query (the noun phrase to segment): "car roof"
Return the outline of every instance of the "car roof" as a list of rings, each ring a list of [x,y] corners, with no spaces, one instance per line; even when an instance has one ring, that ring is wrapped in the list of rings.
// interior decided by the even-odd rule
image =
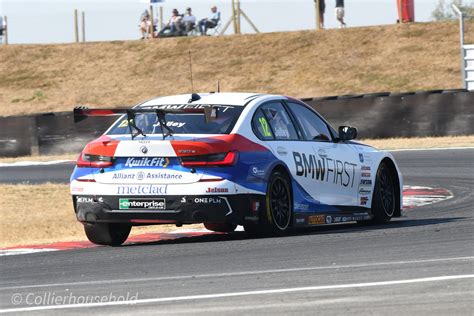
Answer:
[[[201,98],[192,103],[199,104],[211,104],[220,105],[218,104],[226,105],[243,106],[255,99],[259,97],[266,96],[271,96],[267,94],[255,93],[197,93]],[[182,94],[178,95],[159,97],[155,98],[147,101],[139,105],[140,107],[144,106],[148,106],[168,104],[187,104],[191,98],[191,94]]]

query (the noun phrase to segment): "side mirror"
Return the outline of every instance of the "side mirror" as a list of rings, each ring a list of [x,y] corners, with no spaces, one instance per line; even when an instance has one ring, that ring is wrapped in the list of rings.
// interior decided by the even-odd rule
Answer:
[[[345,126],[339,126],[338,130],[339,134],[339,140],[342,141],[346,141],[355,139],[357,136],[357,130],[355,127]]]

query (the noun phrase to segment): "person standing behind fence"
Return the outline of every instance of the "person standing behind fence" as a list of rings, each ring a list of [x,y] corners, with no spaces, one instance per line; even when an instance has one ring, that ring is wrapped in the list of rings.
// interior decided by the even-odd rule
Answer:
[[[212,12],[209,18],[202,19],[199,23],[199,28],[201,35],[207,35],[207,29],[210,28],[215,28],[218,24],[220,20],[220,12],[217,11],[217,7],[212,5],[211,9],[211,13]]]
[[[323,29],[324,29],[324,18],[326,3],[325,5],[325,0],[319,0],[319,10],[320,24],[320,28]]]
[[[344,4],[344,0],[336,0],[336,6],[335,10],[336,18],[340,23],[340,28],[346,27],[346,23],[344,21],[345,11]]]

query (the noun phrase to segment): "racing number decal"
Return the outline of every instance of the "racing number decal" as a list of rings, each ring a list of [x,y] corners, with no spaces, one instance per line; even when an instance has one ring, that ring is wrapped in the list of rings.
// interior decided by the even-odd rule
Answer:
[[[264,135],[262,136],[267,137],[272,137],[272,135],[270,131],[269,126],[265,118],[260,116],[259,121],[260,124]]]
[[[128,121],[127,120],[123,120],[118,127],[120,128],[128,126]]]

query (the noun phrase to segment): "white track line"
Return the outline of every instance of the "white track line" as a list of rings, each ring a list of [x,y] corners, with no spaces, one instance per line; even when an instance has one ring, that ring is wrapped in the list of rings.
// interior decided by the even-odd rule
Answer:
[[[167,281],[202,278],[209,278],[228,277],[248,275],[268,274],[273,273],[283,273],[318,270],[348,269],[365,267],[369,267],[389,265],[396,265],[419,264],[455,261],[465,261],[474,260],[474,256],[470,256],[466,257],[441,258],[401,261],[368,263],[345,265],[335,265],[297,268],[248,271],[222,273],[189,275],[188,275],[148,278],[124,279],[93,281],[74,282],[31,285],[5,287],[1,287],[0,291],[9,290],[17,290],[37,288],[70,286],[83,285],[93,285],[108,284],[125,283],[138,282],[161,281]]]
[[[241,296],[249,296],[275,294],[300,292],[307,291],[334,290],[341,289],[358,288],[399,285],[419,283],[447,281],[451,280],[470,279],[474,278],[474,274],[462,275],[440,276],[423,278],[387,281],[360,283],[344,284],[287,288],[238,292],[219,293],[199,295],[181,296],[158,298],[140,299],[125,301],[104,302],[80,304],[56,305],[40,306],[20,308],[5,309],[0,311],[0,313],[11,313],[46,310],[66,309],[89,308],[96,307],[119,306],[169,302],[173,302],[195,300],[201,300],[217,298],[223,298]]]

